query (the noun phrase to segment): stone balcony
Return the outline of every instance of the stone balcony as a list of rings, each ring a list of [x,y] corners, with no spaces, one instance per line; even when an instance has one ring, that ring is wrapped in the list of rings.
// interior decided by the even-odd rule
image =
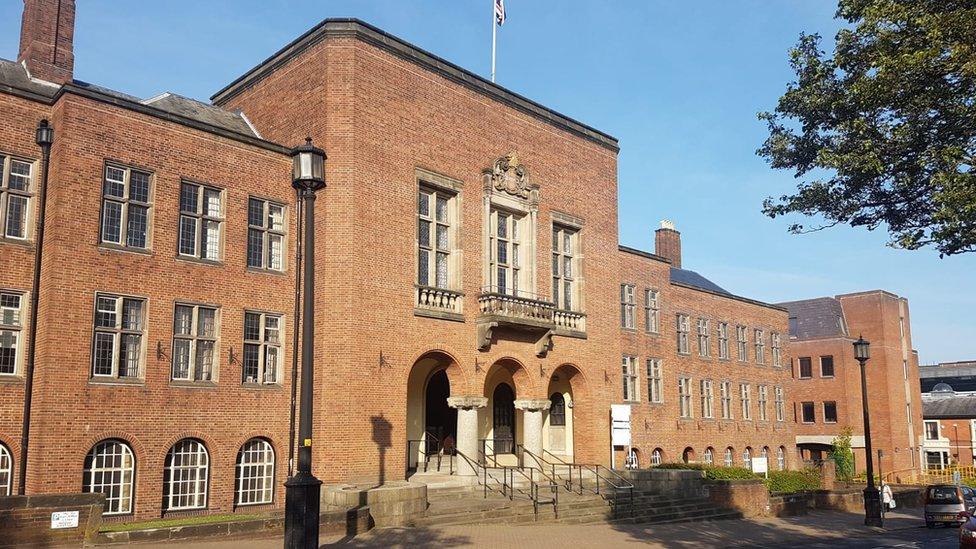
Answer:
[[[479,296],[478,336],[479,349],[485,350],[490,347],[494,330],[501,327],[523,331],[540,333],[541,337],[537,344],[537,355],[544,356],[550,347],[553,334],[585,338],[585,314],[580,312],[560,310],[550,301],[529,294],[511,295],[483,288]]]
[[[417,285],[415,296],[415,315],[425,316],[450,320],[463,321],[463,293],[448,289]]]

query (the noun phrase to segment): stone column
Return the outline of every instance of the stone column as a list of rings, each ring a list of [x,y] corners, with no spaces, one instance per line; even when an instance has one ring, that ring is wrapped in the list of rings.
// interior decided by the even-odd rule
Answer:
[[[541,459],[543,446],[543,411],[549,409],[551,402],[547,399],[519,399],[514,401],[515,408],[523,411],[523,433],[522,438],[524,448]],[[538,467],[542,466],[530,456],[526,456],[524,467]]]
[[[447,398],[448,406],[457,409],[457,422],[456,429],[457,435],[456,444],[457,450],[469,459],[478,461],[478,409],[487,406],[487,397],[463,396],[456,396]],[[457,460],[458,475],[476,476],[477,472],[465,458],[459,456]]]

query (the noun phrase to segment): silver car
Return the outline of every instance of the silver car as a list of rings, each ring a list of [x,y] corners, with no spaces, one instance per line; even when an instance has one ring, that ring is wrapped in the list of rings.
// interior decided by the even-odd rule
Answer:
[[[976,491],[966,486],[959,486],[950,484],[928,485],[925,495],[924,515],[927,528],[934,528],[936,524],[947,524],[956,525],[964,523],[968,520],[968,515],[976,511]]]

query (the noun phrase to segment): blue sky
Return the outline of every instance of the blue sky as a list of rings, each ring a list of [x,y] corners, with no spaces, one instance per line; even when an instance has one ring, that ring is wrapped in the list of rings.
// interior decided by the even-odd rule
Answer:
[[[498,36],[498,83],[619,138],[620,243],[652,251],[654,230],[662,217],[674,220],[682,234],[685,266],[703,273],[734,293],[772,302],[880,288],[910,299],[914,344],[923,363],[976,358],[976,325],[970,312],[976,308],[976,255],[941,260],[933,250],[910,252],[886,248],[887,234],[843,227],[798,237],[787,233],[788,219],[771,220],[760,214],[762,198],[787,192],[795,186],[791,173],[772,171],[755,153],[766,133],[755,112],[772,108],[792,77],[786,53],[801,31],[819,32],[831,39],[839,24],[832,18],[836,3],[826,0],[755,0],[679,2],[668,0],[565,0],[558,2],[507,0],[508,20]],[[79,0],[75,36],[76,78],[146,98],[166,90],[203,100],[325,17],[358,17],[485,77],[490,68],[491,0],[168,0],[161,2],[124,2],[117,0]],[[0,57],[16,58],[22,2],[11,0],[0,3]]]

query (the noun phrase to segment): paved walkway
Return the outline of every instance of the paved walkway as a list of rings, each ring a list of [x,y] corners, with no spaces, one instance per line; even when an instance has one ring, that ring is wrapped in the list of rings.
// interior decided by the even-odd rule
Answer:
[[[886,546],[896,540],[927,535],[918,510],[890,513],[883,531],[863,527],[863,515],[837,512],[818,512],[802,517],[736,520],[666,525],[614,525],[604,524],[582,525],[509,525],[500,520],[498,524],[462,525],[427,528],[406,528],[376,529],[354,538],[322,538],[322,547],[382,548],[440,547],[470,547],[599,548],[635,546],[672,548],[725,547],[787,547]],[[228,549],[242,547],[258,549],[279,549],[283,541],[278,537],[258,540],[230,540],[179,544],[183,547],[198,549]],[[933,536],[945,537],[955,535],[953,530],[932,531]],[[165,547],[161,545],[139,545],[145,549]]]

